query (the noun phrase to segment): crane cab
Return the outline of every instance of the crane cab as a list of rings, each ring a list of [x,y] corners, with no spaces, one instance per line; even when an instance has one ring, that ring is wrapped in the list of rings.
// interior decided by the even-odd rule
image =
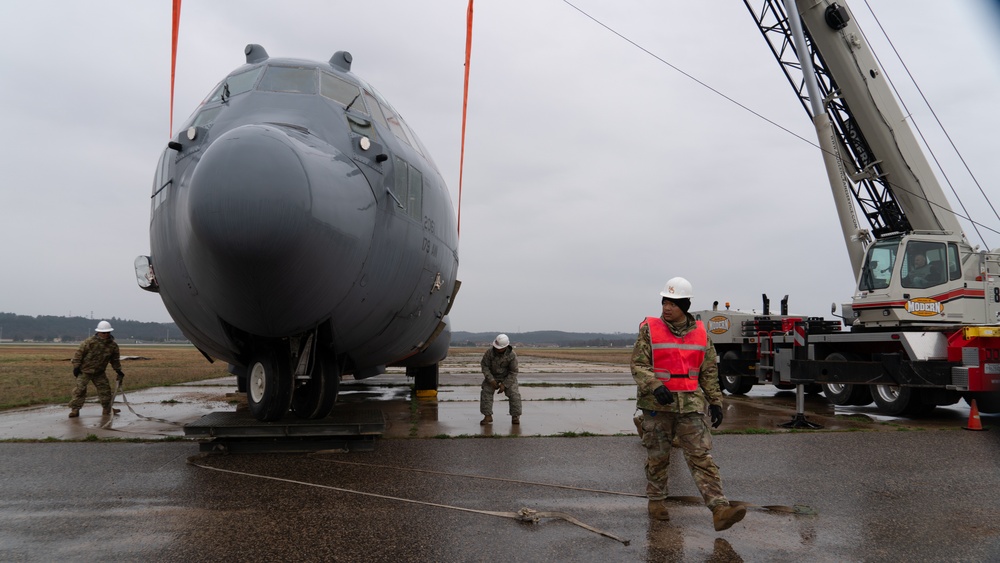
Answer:
[[[853,325],[863,327],[896,327],[905,325],[966,324],[981,324],[997,322],[996,313],[988,314],[988,310],[997,309],[986,306],[986,255],[976,255],[968,245],[946,234],[917,232],[912,234],[884,237],[870,246],[866,253],[852,304],[854,319]]]

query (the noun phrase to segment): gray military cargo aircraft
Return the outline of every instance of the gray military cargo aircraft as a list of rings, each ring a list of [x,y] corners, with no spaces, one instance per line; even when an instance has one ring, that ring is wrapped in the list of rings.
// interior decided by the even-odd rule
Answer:
[[[210,360],[226,360],[258,421],[277,421],[291,409],[299,418],[325,418],[334,406],[342,375],[365,378],[384,373],[386,366],[404,366],[419,390],[437,390],[438,363],[446,357],[451,339],[447,316],[458,288],[457,221],[448,189],[430,155],[400,115],[373,87],[351,73],[352,55],[340,50],[327,62],[271,58],[259,44],[245,47],[246,62],[217,85],[165,148],[154,176],[150,229],[151,256],[139,256],[134,264],[140,288],[158,293],[179,329]]]

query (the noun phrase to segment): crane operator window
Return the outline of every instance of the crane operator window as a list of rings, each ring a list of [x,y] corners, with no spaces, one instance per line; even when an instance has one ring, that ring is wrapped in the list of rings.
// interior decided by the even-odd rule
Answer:
[[[868,291],[887,288],[890,284],[899,246],[899,240],[884,240],[876,243],[868,250],[859,285],[859,290]]]
[[[903,288],[926,288],[942,284],[948,279],[948,257],[944,243],[918,241],[911,241],[907,244],[901,271]]]

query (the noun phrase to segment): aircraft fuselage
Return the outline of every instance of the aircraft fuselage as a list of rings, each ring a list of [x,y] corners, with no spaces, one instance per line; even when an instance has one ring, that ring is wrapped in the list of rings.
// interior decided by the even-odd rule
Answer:
[[[445,357],[450,338],[446,315],[457,288],[457,224],[448,189],[426,150],[398,114],[375,90],[350,72],[351,55],[340,51],[327,63],[271,58],[258,45],[247,46],[247,64],[235,70],[212,91],[164,152],[154,180],[150,234],[153,276],[166,308],[186,337],[207,355],[230,362],[236,375],[245,376],[262,349],[272,350],[271,359],[296,382],[294,392],[309,379],[313,364],[362,378],[382,372],[385,365],[432,366]]]

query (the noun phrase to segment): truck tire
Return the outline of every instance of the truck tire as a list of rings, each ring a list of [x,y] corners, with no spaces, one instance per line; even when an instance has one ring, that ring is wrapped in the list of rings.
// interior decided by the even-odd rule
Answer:
[[[733,395],[743,395],[750,391],[754,385],[754,381],[750,378],[737,375],[720,375],[720,383],[725,391]]]
[[[829,402],[837,406],[846,406],[850,405],[850,398],[853,388],[851,385],[843,384],[822,384],[824,390],[824,394]]]
[[[832,404],[839,406],[866,406],[872,403],[872,397],[868,387],[864,385],[842,384],[822,384],[823,393]]]
[[[736,373],[729,373],[724,375],[720,372],[719,378],[721,387],[727,392],[733,395],[743,395],[750,391],[754,385],[754,378],[746,377]],[[739,360],[739,354],[731,350],[724,353],[722,359],[724,361],[732,361]]]
[[[865,406],[872,402],[870,391],[866,385],[844,384],[822,384],[824,394],[831,403],[838,406]],[[834,352],[828,355],[825,359],[827,361],[856,361],[859,359],[855,354]]]
[[[880,413],[891,416],[896,416],[904,414],[914,410],[911,406],[911,402],[917,405],[921,405],[918,394],[914,392],[913,388],[900,386],[888,385],[876,385],[873,389],[872,396]]]

